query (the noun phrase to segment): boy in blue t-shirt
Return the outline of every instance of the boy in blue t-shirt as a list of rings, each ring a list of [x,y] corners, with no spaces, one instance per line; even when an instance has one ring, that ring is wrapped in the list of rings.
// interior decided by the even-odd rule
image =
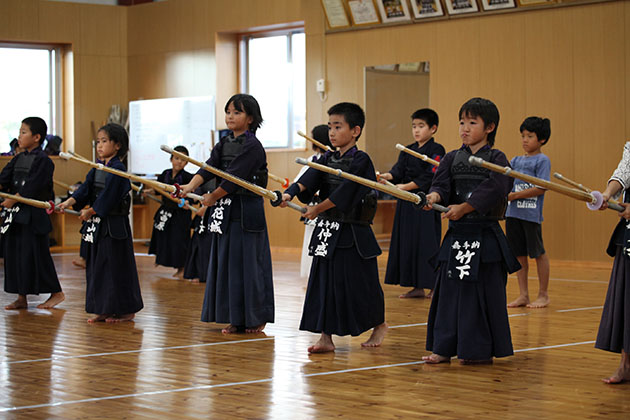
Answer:
[[[539,308],[546,307],[550,301],[548,294],[549,274],[549,259],[544,249],[541,228],[543,204],[545,190],[520,180],[515,180],[513,190],[508,196],[509,204],[506,215],[506,235],[511,248],[522,267],[517,273],[520,294],[518,298],[507,305],[509,307],[518,307]],[[550,180],[550,159],[540,151],[542,147],[548,142],[550,135],[550,122],[548,118],[527,117],[520,127],[522,146],[526,155],[513,157],[511,165],[514,170],[546,180]],[[537,299],[530,303],[528,288],[528,256],[536,260],[539,282],[539,290]]]

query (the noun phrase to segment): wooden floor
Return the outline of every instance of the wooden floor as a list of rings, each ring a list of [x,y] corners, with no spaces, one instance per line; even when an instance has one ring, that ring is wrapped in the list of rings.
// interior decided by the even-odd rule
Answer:
[[[400,287],[385,286],[386,318],[391,328],[382,348],[364,349],[359,344],[368,337],[335,337],[337,351],[333,354],[307,355],[306,347],[317,338],[314,334],[298,331],[306,280],[299,278],[299,254],[288,251],[273,254],[277,322],[258,335],[222,335],[219,325],[199,322],[204,286],[170,278],[173,270],[153,267],[153,258],[142,254],[147,248],[139,247],[137,259],[145,308],[132,323],[87,325],[84,309],[85,272],[71,266],[72,254],[58,255],[54,258],[67,300],[57,310],[38,310],[33,307],[48,296],[32,297],[29,310],[0,312],[0,418],[57,419],[192,419],[203,418],[310,419],[333,418],[391,419],[410,418],[469,419],[630,418],[630,384],[607,386],[599,378],[614,372],[620,356],[593,348],[611,265],[567,264],[552,261],[551,306],[540,310],[518,309],[509,310],[515,356],[497,360],[493,365],[472,367],[456,363],[433,366],[422,364],[429,300],[399,300]],[[516,278],[509,278],[508,298],[517,296]],[[0,303],[4,306],[16,297],[2,293]],[[379,263],[383,280],[385,260],[382,256]],[[536,292],[537,280],[529,280]]]

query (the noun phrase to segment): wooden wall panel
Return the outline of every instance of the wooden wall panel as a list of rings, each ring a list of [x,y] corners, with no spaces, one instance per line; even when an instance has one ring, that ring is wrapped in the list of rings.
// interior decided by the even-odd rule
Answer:
[[[193,84],[194,90],[193,95],[214,95],[216,92],[217,70],[217,63],[213,49],[200,49],[193,52]]]
[[[217,33],[215,42],[216,54],[216,88],[215,92],[216,104],[216,125],[217,129],[227,128],[224,121],[224,108],[226,103],[233,94],[238,93],[238,73],[237,69],[238,55],[237,35],[230,33]]]
[[[39,22],[41,18],[38,11],[39,4],[39,0],[26,0],[22,1],[10,0],[0,0],[0,38],[9,41],[39,41]]]
[[[565,13],[559,12],[544,14],[530,12],[525,14],[524,19],[528,41],[524,44],[525,90],[523,100],[525,108],[521,119],[533,115],[550,118],[551,124],[551,137],[549,143],[543,147],[543,152],[551,158],[552,172],[556,171],[570,178],[575,178],[574,156],[575,152],[573,114],[574,116],[574,96],[572,19]],[[582,204],[577,205],[566,198],[549,192],[545,199],[545,227],[543,235],[546,244],[554,250],[554,258],[565,259],[575,259],[574,247],[560,247],[560,240],[570,243],[575,243],[575,230],[572,226],[576,211],[583,211]],[[522,153],[520,142],[518,146],[504,149],[510,157]],[[562,238],[549,235],[547,226],[553,226],[555,230],[563,232]],[[511,131],[511,143],[517,144],[518,126]]]
[[[128,56],[128,81],[129,85],[128,98],[130,100],[162,98],[166,97],[166,58],[164,54],[155,54],[136,56]]]
[[[56,4],[52,2],[41,2],[39,5],[39,37],[47,42],[58,43],[71,43],[81,38],[81,25],[79,24],[81,16],[81,8],[78,4],[66,3]],[[79,52],[79,42],[74,45],[76,54]]]
[[[174,2],[169,1],[146,4],[130,7],[128,13],[128,53],[130,57],[134,56],[150,54],[162,53],[173,50],[172,39],[174,35],[172,18],[174,7]]]
[[[623,91],[620,87],[627,83],[628,74],[624,73],[625,67],[623,54],[623,3],[611,3],[589,8],[570,9],[573,18],[574,36],[574,48],[575,106],[574,119],[576,152],[574,156],[576,178],[596,189],[603,188],[621,156],[620,150],[625,140],[622,121],[629,116],[624,108]],[[602,216],[583,211],[577,211],[574,223],[576,229],[576,258],[585,258],[599,250],[600,256],[607,243],[607,236],[599,233],[609,231],[614,221],[614,213],[610,212]]]
[[[123,16],[123,8],[108,6],[80,5],[80,19],[78,23],[82,32],[78,40],[79,46],[78,53],[85,55],[99,55],[120,56],[123,52],[123,45],[126,45],[126,20]]]

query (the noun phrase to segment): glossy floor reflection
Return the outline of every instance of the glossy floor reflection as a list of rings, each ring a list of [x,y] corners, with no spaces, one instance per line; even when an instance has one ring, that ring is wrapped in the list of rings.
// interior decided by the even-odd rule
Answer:
[[[299,278],[298,252],[273,252],[277,323],[268,325],[264,333],[223,335],[218,325],[199,322],[204,286],[172,278],[173,269],[156,268],[141,246],[137,258],[145,308],[132,323],[87,325],[84,309],[85,278],[83,270],[71,266],[72,254],[54,256],[66,298],[57,310],[34,309],[46,296],[32,297],[28,310],[0,312],[0,383],[0,418],[112,418],[181,419],[206,418],[305,419],[322,418],[432,418],[451,419],[474,418],[622,418],[630,416],[630,384],[606,386],[599,379],[615,371],[620,356],[593,349],[611,266],[603,264],[575,264],[552,262],[551,305],[544,309],[509,309],[515,355],[488,366],[461,366],[457,362],[435,366],[422,364],[429,299],[397,299],[403,288],[384,285],[389,333],[381,348],[365,349],[359,345],[368,337],[334,337],[337,350],[334,354],[309,355],[305,350],[318,336],[298,331],[306,280]],[[517,295],[516,278],[509,278],[508,299]],[[1,294],[0,305],[10,304],[15,296]],[[530,291],[536,293],[537,279],[530,279]],[[383,278],[386,259],[384,255],[379,262]]]

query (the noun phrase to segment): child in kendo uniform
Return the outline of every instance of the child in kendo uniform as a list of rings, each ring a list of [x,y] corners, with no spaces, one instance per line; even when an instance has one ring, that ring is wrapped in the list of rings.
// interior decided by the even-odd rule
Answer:
[[[200,169],[190,182],[182,187],[182,195],[191,192],[204,183],[212,180],[216,181],[211,193],[204,195],[204,205],[208,206],[209,217],[208,226],[211,237],[210,257],[207,271],[206,288],[201,319],[205,322],[228,323],[221,331],[226,334],[238,332],[256,333],[262,331],[268,322],[274,322],[274,300],[271,256],[265,216],[263,198],[231,182],[219,178],[204,169]],[[263,120],[258,103],[250,94],[236,94],[229,99],[225,107],[225,121],[230,133],[222,138],[212,150],[211,155],[206,163],[256,185],[265,187],[267,183],[267,165],[265,149],[255,135]]]
[[[466,102],[459,110],[459,132],[463,145],[458,149],[447,153],[440,163],[427,198],[428,204],[440,203],[450,208],[442,217],[449,219],[449,227],[437,257],[439,269],[428,320],[426,347],[433,354],[423,357],[426,363],[438,363],[447,362],[456,355],[462,364],[491,363],[494,357],[512,356],[513,352],[506,303],[506,290],[507,274],[517,271],[520,266],[509,248],[506,238],[498,222],[504,218],[508,195],[511,190],[513,182],[511,178],[471,164],[468,157],[475,156],[501,166],[510,166],[504,152],[493,148],[499,120],[499,113],[496,105],[487,99],[473,98]]]
[[[332,335],[347,336],[357,336],[368,330],[373,329],[371,337],[361,345],[367,347],[380,346],[387,331],[387,325],[384,319],[384,297],[378,276],[377,258],[381,251],[370,225],[376,209],[376,194],[369,188],[337,176],[309,168],[299,180],[288,188],[283,195],[284,205],[296,195],[303,203],[308,203],[318,190],[321,202],[314,206],[308,206],[304,217],[317,221],[310,245],[310,252],[313,256],[301,322],[300,329],[321,334],[319,340],[307,349],[311,354],[335,351]],[[327,152],[315,162],[375,181],[376,175],[371,159],[365,152],[358,150],[356,144],[365,122],[365,116],[361,107],[353,103],[340,103],[328,109],[329,121],[329,137],[332,145],[339,149],[334,152]]]
[[[97,315],[88,319],[88,323],[104,321],[110,323],[131,321],[143,306],[134,254],[132,233],[128,218],[131,202],[130,192],[131,187],[128,179],[97,169],[90,169],[85,180],[69,199],[58,205],[62,210],[71,206],[80,213],[79,218],[85,222],[82,233],[87,244],[86,263],[86,312]],[[127,169],[120,159],[127,153],[129,141],[127,133],[123,127],[117,124],[111,123],[100,128],[97,134],[96,147],[98,155],[105,166],[122,171]]]
[[[183,274],[184,268],[188,254],[188,248],[190,237],[191,211],[184,207],[180,208],[176,202],[163,196],[162,204],[154,216],[154,224],[148,253],[156,256],[155,265],[177,268],[173,276],[181,278]],[[176,184],[184,185],[189,183],[193,175],[184,169],[188,162],[175,156],[170,157],[172,168],[165,170],[158,176],[157,181],[163,183],[172,185]],[[174,150],[189,156],[187,148],[183,146],[176,146]],[[147,189],[147,194],[153,191]]]
[[[49,234],[52,230],[50,217],[45,210],[21,203],[7,197],[1,204],[4,208],[5,217],[0,230],[2,237],[2,255],[4,259],[4,292],[18,294],[18,299],[4,309],[27,309],[27,294],[51,293],[50,298],[36,307],[46,309],[53,308],[65,299],[49,249]],[[47,126],[44,120],[38,117],[29,117],[22,121],[18,142],[23,151],[11,159],[0,174],[0,185],[3,192],[41,201],[48,201],[54,199],[53,186],[54,163],[41,148],[41,142],[46,136]]]
[[[385,284],[396,284],[413,288],[398,297],[403,298],[417,298],[430,297],[436,281],[436,273],[432,259],[439,248],[441,237],[441,228],[440,213],[420,211],[410,202],[398,199],[396,207],[385,278]],[[381,174],[380,178],[394,183],[400,189],[414,193],[427,193],[438,167],[401,151],[397,162],[388,173]],[[438,129],[439,119],[438,114],[432,109],[424,108],[416,111],[411,115],[414,142],[406,147],[439,162],[445,153],[444,147],[432,138]],[[424,289],[429,289],[428,295]]]

